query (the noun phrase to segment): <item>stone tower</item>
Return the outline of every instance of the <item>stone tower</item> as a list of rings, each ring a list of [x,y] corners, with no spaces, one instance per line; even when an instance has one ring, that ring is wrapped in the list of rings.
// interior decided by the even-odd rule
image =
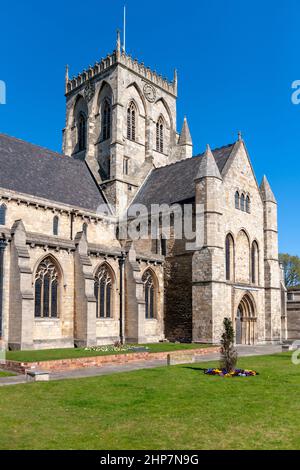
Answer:
[[[218,343],[221,335],[223,318],[224,318],[223,310],[224,288],[223,282],[225,269],[224,262],[224,254],[223,243],[224,235],[221,229],[223,212],[222,203],[224,196],[223,191],[223,180],[209,145],[201,161],[195,181],[195,192],[196,196],[195,201],[199,208],[202,216],[199,221],[203,230],[203,238],[201,242],[202,246],[198,246],[193,256],[193,341]]]
[[[268,181],[265,175],[260,187],[261,194],[264,206],[264,221],[265,267],[265,338],[267,342],[279,342],[281,334],[281,319],[278,314],[281,310],[281,275],[278,257],[278,234],[277,211],[277,202]]]
[[[85,159],[94,177],[104,192],[108,201],[118,214],[126,208],[150,170],[154,167],[163,166],[183,158],[192,157],[192,141],[186,119],[184,123],[181,135],[177,134],[176,125],[177,75],[175,70],[173,81],[167,80],[121,50],[120,37],[118,32],[115,51],[75,77],[69,80],[68,68],[66,72],[66,126],[64,130],[63,153],[77,159]]]

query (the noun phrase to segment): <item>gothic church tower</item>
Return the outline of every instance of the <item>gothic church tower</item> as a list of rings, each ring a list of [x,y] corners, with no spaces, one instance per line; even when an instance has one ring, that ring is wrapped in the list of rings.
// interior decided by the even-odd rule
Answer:
[[[192,157],[192,141],[186,118],[180,136],[176,130],[177,72],[171,82],[159,75],[121,50],[120,37],[118,32],[116,48],[114,52],[74,78],[70,79],[66,70],[66,126],[64,130],[63,151],[68,156],[86,161],[94,177],[104,192],[108,201],[118,214],[125,210],[149,172],[152,168],[166,165],[178,160]]]

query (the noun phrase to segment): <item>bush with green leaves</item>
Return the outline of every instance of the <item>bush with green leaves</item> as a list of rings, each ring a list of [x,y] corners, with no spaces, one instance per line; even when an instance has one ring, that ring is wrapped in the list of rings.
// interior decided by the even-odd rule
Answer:
[[[224,328],[224,331],[222,335],[221,342],[221,356],[220,363],[221,369],[225,369],[229,373],[233,371],[237,363],[237,357],[238,359],[237,351],[234,346],[234,342],[235,338],[234,330],[232,322],[229,318],[224,318],[223,324]]]

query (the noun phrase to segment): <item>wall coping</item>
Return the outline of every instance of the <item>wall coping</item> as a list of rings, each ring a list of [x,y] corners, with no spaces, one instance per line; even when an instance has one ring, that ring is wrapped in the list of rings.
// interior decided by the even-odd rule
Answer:
[[[218,346],[213,347],[194,349],[159,352],[141,352],[109,355],[89,357],[74,358],[55,360],[31,362],[12,361],[8,360],[3,364],[1,364],[1,369],[24,374],[26,370],[39,370],[53,372],[59,372],[91,367],[100,367],[106,365],[118,365],[138,361],[151,361],[156,359],[167,360],[168,356],[181,356],[185,355],[190,356],[191,354],[198,355],[206,355],[212,353],[216,353],[220,351],[220,347]]]

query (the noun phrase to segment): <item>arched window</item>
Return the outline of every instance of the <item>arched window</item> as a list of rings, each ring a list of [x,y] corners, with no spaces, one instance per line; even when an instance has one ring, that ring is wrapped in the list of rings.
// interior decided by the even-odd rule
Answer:
[[[258,246],[257,242],[254,241],[252,245],[251,254],[251,279],[253,284],[258,284],[259,282],[259,253]]]
[[[142,279],[144,286],[145,309],[145,315],[146,319],[154,319],[156,314],[156,303],[155,286],[154,282],[153,275],[148,269],[144,274]]]
[[[131,102],[127,110],[127,138],[133,141],[137,140],[136,139],[136,110],[135,103]]]
[[[56,215],[53,219],[53,235],[57,236],[58,235],[59,225],[59,217],[57,216]]]
[[[251,203],[250,198],[248,195],[246,198],[246,211],[249,215],[251,211]]]
[[[167,256],[167,241],[164,235],[162,235],[161,238],[161,255],[163,256]]]
[[[102,122],[102,140],[104,141],[110,139],[111,135],[111,108],[110,104],[108,100],[105,100],[103,107]]]
[[[36,272],[35,281],[35,318],[56,318],[59,316],[58,309],[58,300],[59,284],[60,282],[58,269],[50,256],[41,262]]]
[[[243,211],[245,211],[245,197],[243,193],[240,200],[240,209]]]
[[[82,227],[82,231],[85,235],[86,237],[87,235],[87,227],[88,229],[87,223],[84,223]]]
[[[5,204],[2,204],[0,207],[0,225],[5,225],[6,223],[6,214],[7,208]]]
[[[235,196],[235,207],[236,209],[240,209],[240,196],[238,191],[236,191]]]
[[[235,243],[235,282],[249,285],[251,281],[251,246],[248,235],[244,230],[240,230],[236,238]]]
[[[78,121],[78,147],[79,151],[82,151],[86,149],[87,126],[85,115],[82,112],[79,114]]]
[[[94,292],[96,300],[96,314],[97,318],[112,318],[112,293],[113,283],[112,276],[110,270],[106,264],[99,267],[94,280]]]
[[[161,153],[163,153],[164,149],[164,122],[162,117],[161,116],[156,124],[156,150]]]
[[[234,242],[233,238],[229,233],[226,238],[225,248],[226,268],[226,281],[230,281],[234,280]]]

